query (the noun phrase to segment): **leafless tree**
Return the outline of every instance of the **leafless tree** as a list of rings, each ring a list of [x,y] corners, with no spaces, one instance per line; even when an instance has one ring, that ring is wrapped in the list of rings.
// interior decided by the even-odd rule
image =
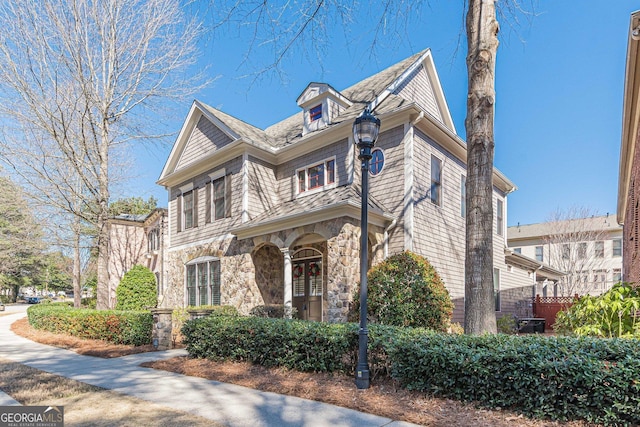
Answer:
[[[603,284],[600,276],[592,280],[592,273],[601,270],[605,267],[604,248],[604,241],[609,239],[607,228],[607,221],[615,222],[613,218],[599,216],[589,208],[583,207],[572,207],[565,210],[559,209],[553,212],[545,224],[546,230],[543,240],[549,252],[549,265],[568,274],[558,282],[559,295],[567,296],[601,293]],[[604,274],[606,278],[606,268]]]
[[[200,73],[188,74],[197,58],[197,42],[203,30],[198,18],[189,18],[179,0],[25,0],[18,2],[1,2],[0,8],[0,113],[5,118],[3,158],[35,192],[55,190],[42,198],[46,201],[96,228],[98,255],[97,267],[99,290],[107,290],[108,240],[107,223],[114,150],[128,143],[161,136],[162,109],[172,100],[180,100],[197,91],[207,82]],[[98,308],[107,307],[108,294],[98,291]],[[50,186],[43,189],[40,180],[45,180]]]

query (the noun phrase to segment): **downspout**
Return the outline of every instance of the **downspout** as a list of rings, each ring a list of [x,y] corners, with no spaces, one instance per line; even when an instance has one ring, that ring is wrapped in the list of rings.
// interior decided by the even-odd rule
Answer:
[[[389,231],[397,225],[397,219],[393,219],[393,220],[384,230],[384,238],[383,255],[386,260],[387,256],[388,258],[389,235]]]

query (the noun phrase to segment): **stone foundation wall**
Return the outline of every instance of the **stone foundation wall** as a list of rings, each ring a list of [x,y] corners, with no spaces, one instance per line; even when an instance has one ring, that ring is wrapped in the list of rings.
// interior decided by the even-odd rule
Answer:
[[[248,314],[255,305],[282,304],[284,298],[283,255],[280,250],[288,245],[292,252],[303,247],[312,247],[322,252],[324,269],[323,320],[329,322],[346,322],[353,295],[359,280],[360,250],[359,246],[360,232],[359,221],[344,217],[295,229],[290,229],[252,239],[228,239],[168,252],[167,261],[167,287],[161,298],[161,307],[184,307],[186,303],[185,292],[185,263],[202,256],[213,256],[221,259],[221,304],[235,306],[241,314]],[[370,227],[370,259],[373,265],[382,260],[382,242],[383,230],[378,227]],[[310,235],[316,235],[327,240],[301,246],[295,243]]]

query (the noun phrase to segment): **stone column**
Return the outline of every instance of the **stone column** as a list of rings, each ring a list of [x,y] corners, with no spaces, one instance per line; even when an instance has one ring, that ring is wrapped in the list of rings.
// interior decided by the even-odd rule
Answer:
[[[154,347],[158,350],[167,350],[172,348],[172,309],[161,308],[150,309],[153,316],[153,322],[154,322],[152,335]]]
[[[287,317],[291,317],[292,309],[292,269],[291,256],[289,248],[282,248],[281,251],[284,256],[284,303],[285,313]]]

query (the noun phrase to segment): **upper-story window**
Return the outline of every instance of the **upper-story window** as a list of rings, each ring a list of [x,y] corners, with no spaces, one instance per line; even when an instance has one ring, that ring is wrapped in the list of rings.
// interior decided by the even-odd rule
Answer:
[[[314,190],[319,190],[336,183],[335,157],[319,163],[297,170],[297,185],[299,194]]]
[[[514,248],[514,253],[516,253],[521,254],[522,252],[522,248],[518,247],[519,248]]]
[[[371,153],[372,157],[370,161],[369,169],[370,175],[374,176],[378,175],[383,170],[384,164],[384,154],[382,150],[378,148],[374,148]]]
[[[586,258],[587,250],[587,243],[585,242],[579,242],[578,245],[577,255],[578,259],[582,259]]]
[[[570,259],[570,255],[571,249],[570,244],[562,244],[561,248],[562,252],[562,258],[563,260],[567,260]]]
[[[184,229],[192,228],[195,226],[194,217],[194,211],[195,213],[194,204],[194,191],[192,190],[183,194],[183,223]]]
[[[213,191],[212,197],[214,216],[214,220],[225,218],[226,214],[225,199],[225,177],[221,177],[212,181]]]
[[[504,223],[504,205],[502,200],[498,199],[497,202],[497,209],[496,216],[497,220],[496,225],[497,228],[496,233],[499,235],[503,235]]]
[[[442,161],[438,158],[433,155],[431,157],[431,177],[430,198],[433,203],[441,207],[442,200],[441,199],[442,175]]]
[[[541,262],[545,261],[544,260],[543,246],[536,246],[535,249],[535,257],[537,261]]]
[[[612,254],[615,258],[616,257],[622,256],[622,240],[620,239],[613,239],[612,244]]]
[[[594,254],[596,258],[604,258],[604,241],[596,241],[595,243],[594,250]]]
[[[159,230],[158,228],[154,228],[149,231],[147,236],[148,238],[148,251],[151,253],[155,251],[159,250]]]
[[[322,118],[322,104],[320,104],[316,106],[309,109],[310,121],[312,122],[321,118]]]
[[[466,177],[463,175],[461,175],[461,183],[460,204],[461,207],[460,210],[461,217],[466,217]]]

